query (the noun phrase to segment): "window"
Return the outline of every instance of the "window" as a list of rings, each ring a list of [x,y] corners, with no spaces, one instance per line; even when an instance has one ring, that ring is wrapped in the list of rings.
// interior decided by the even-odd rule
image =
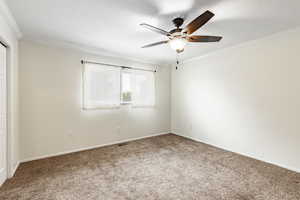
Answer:
[[[137,107],[144,106],[154,106],[155,102],[155,79],[154,72],[146,71],[134,70],[117,68],[104,65],[94,64],[85,64],[84,69],[83,82],[84,80],[83,101],[84,109],[110,108],[118,108],[122,104],[130,104]]]

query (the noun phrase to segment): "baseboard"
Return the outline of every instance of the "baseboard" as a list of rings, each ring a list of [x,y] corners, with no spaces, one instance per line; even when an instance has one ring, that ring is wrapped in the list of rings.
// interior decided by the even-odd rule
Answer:
[[[51,154],[35,157],[21,160],[21,163],[23,163],[31,161],[43,159],[52,157],[64,155],[77,152],[83,151],[90,150],[102,147],[119,144],[122,143],[134,141],[142,139],[144,139],[159,136],[169,134],[172,132],[168,131],[167,132],[157,133],[159,134],[154,134],[146,136],[134,138],[123,140],[118,141],[110,143],[102,144],[88,147],[67,151]]]
[[[257,160],[263,162],[271,164],[276,166],[279,167],[292,171],[299,173],[300,173],[300,169],[299,169],[292,167],[287,166],[270,161],[266,160],[263,160],[255,157],[251,155],[249,155],[244,153],[236,152],[226,149],[225,148],[211,143],[205,142],[202,141],[193,137],[189,136],[179,133],[177,133],[173,131],[171,131],[171,133],[188,139],[198,142],[206,144],[211,146],[216,147],[223,150],[235,153],[243,156]]]
[[[15,165],[10,173],[8,178],[12,178],[15,174],[15,173],[17,170],[20,164],[20,162],[16,162],[18,163]]]

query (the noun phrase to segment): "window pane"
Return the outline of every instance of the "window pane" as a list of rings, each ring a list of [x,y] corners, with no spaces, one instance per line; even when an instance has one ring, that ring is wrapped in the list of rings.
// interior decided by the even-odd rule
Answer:
[[[132,95],[131,82],[131,74],[128,72],[123,72],[122,75],[122,87],[121,85],[122,89],[122,102],[125,103],[130,103],[132,99]]]
[[[119,106],[120,102],[120,71],[118,68],[108,67],[110,66],[101,65],[85,64],[84,83],[84,107],[89,108],[114,107]]]

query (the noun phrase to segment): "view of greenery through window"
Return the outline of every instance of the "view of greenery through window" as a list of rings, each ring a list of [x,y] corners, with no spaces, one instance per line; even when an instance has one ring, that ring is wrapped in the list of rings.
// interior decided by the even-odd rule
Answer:
[[[126,92],[122,93],[122,96],[123,102],[131,102],[131,92]]]

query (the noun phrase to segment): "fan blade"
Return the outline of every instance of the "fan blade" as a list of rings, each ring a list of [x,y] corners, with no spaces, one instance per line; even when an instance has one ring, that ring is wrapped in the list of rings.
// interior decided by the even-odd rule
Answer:
[[[190,42],[219,42],[222,38],[223,37],[215,36],[202,36],[196,35],[194,36],[190,36],[186,39]]]
[[[170,33],[166,31],[161,29],[145,23],[143,23],[139,25],[141,25],[141,26],[146,28],[157,33],[167,36],[170,36]]]
[[[214,15],[212,12],[208,11],[206,11],[195,19],[184,28],[184,32],[188,32],[186,33],[189,34],[189,35],[193,33],[209,21]]]
[[[146,48],[155,46],[167,43],[170,41],[161,41],[159,42],[154,43],[147,45],[140,47],[142,48]]]

